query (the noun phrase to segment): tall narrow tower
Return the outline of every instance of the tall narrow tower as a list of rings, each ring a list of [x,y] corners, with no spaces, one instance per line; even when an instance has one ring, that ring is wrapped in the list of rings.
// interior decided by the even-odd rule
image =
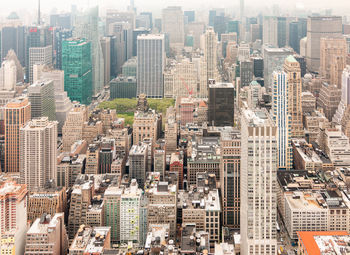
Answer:
[[[284,71],[287,75],[288,91],[288,111],[291,117],[291,136],[296,138],[300,138],[304,137],[304,133],[302,121],[302,117],[301,94],[302,90],[301,75],[301,71],[299,62],[291,55],[286,58],[284,65]]]
[[[275,255],[277,252],[276,226],[277,212],[277,189],[276,185],[277,181],[277,128],[267,111],[262,109],[255,110],[244,110],[242,114],[241,129],[242,138],[241,155],[241,170],[240,183],[241,205],[240,217],[241,235],[241,254],[254,254]]]
[[[38,18],[37,23],[39,27],[41,23],[40,10],[40,0],[38,0]]]
[[[240,0],[240,20],[243,24],[244,12],[244,0]]]

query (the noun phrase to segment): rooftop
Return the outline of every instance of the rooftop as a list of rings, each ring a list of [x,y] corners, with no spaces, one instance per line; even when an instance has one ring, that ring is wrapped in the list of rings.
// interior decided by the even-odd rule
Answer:
[[[192,188],[189,192],[181,190],[179,192],[178,199],[179,199],[178,203],[178,207],[180,208],[193,210],[194,209],[202,209],[206,211],[219,211],[221,210],[220,203],[220,199],[219,194],[217,189],[209,190],[209,188],[207,187],[203,187],[199,188]]]
[[[50,215],[45,215],[47,214],[42,215],[41,218],[37,218],[32,225],[28,231],[27,234],[47,234],[50,232],[49,228],[53,228],[56,227],[57,223],[60,221],[59,218],[63,218],[64,214],[65,213],[56,213],[54,217],[52,219]]]
[[[234,85],[232,83],[228,83],[218,82],[214,84],[209,84],[209,88],[230,88],[234,89]]]
[[[299,241],[304,249],[308,254],[317,255],[325,254],[329,255],[333,255],[350,254],[350,245],[349,247],[350,239],[350,235],[345,231],[312,231],[308,232],[298,232]]]

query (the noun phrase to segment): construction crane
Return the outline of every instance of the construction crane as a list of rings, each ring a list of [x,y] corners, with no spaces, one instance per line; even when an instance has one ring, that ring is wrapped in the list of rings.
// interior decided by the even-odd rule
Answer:
[[[190,90],[187,84],[181,76],[180,79],[187,90],[189,95],[192,96],[193,92],[193,89]]]

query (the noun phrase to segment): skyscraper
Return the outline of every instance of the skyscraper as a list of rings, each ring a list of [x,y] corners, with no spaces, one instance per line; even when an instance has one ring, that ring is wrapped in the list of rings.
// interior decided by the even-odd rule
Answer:
[[[5,57],[11,49],[14,50],[22,66],[25,66],[26,62],[25,61],[26,57],[25,52],[26,54],[25,35],[25,27],[23,26],[4,26],[1,30],[1,41],[0,45],[1,49],[1,62]]]
[[[27,229],[27,199],[28,193],[27,189],[25,185],[17,184],[11,181],[5,181],[0,187],[0,219],[1,217],[0,226],[0,236],[2,239],[2,244],[4,244],[7,236],[7,240],[11,240],[11,242],[6,245],[6,249],[1,246],[1,253],[19,255],[24,254],[25,238],[26,233]]]
[[[37,64],[45,64],[49,65],[52,64],[53,48],[53,36],[52,29],[46,26],[36,26],[28,28],[28,32],[26,38],[26,68],[27,66],[26,73],[26,78],[31,84],[33,81],[33,66]]]
[[[288,110],[291,117],[291,136],[295,138],[300,138],[304,137],[304,131],[302,121],[303,116],[301,98],[302,89],[301,72],[300,65],[298,61],[292,56],[288,56],[284,63],[284,71],[287,75],[288,89]]]
[[[294,21],[289,23],[289,46],[293,48],[299,55],[300,53],[300,40],[305,37],[306,37],[307,29],[307,20],[304,18],[298,18],[298,21]]]
[[[130,166],[129,171],[130,178],[135,179],[136,179],[139,186],[143,188],[146,178],[147,163],[148,155],[148,148],[146,144],[143,143],[138,145],[133,145],[130,150],[129,155]]]
[[[162,98],[164,94],[163,79],[163,75],[165,64],[165,54],[164,35],[140,35],[137,39],[137,66],[138,64],[137,73],[137,95],[146,94],[150,98]]]
[[[170,48],[171,47],[172,47],[176,49],[181,49],[184,45],[184,15],[181,7],[177,6],[171,6],[162,10],[162,32],[169,35]]]
[[[218,126],[234,126],[234,87],[232,83],[217,83],[215,84],[210,84],[209,87],[208,113],[208,119],[209,125]]]
[[[110,82],[111,78],[110,76],[111,67],[110,62],[111,64],[111,38],[109,37],[105,37],[101,38],[101,44],[104,62],[104,85],[106,85]]]
[[[289,55],[293,54],[293,50],[286,48],[265,48],[264,51],[264,82],[265,86],[268,91],[272,88],[273,84],[272,79],[272,74],[274,71],[278,71],[282,70],[284,61]]]
[[[0,68],[0,90],[13,91],[15,90],[15,87],[17,83],[23,83],[24,79],[24,75],[23,68],[20,63],[17,57],[15,52],[12,50],[10,50],[3,61]]]
[[[307,27],[307,37],[306,58],[307,68],[311,71],[318,72],[320,67],[320,39],[324,37],[331,37],[335,38],[337,37],[341,37],[342,33],[342,17],[338,16],[312,16],[308,18]]]
[[[265,16],[263,22],[263,43],[266,44],[270,45],[274,47],[278,47],[278,24],[277,17],[271,16]]]
[[[231,128],[226,129],[221,131],[220,144],[220,150],[221,154],[220,161],[220,172],[221,194],[222,203],[223,211],[223,225],[233,228],[238,229],[240,228],[240,177],[241,155],[241,135],[239,130]]]
[[[205,35],[205,47],[204,54],[207,65],[207,80],[212,79],[216,79],[217,77],[217,36],[215,33],[213,28],[209,27],[206,31],[204,37]]]
[[[92,62],[91,53],[91,43],[83,39],[68,39],[63,42],[62,55],[62,68],[64,71],[65,79],[64,86],[71,101],[78,101],[83,104],[89,104],[91,101],[93,90]]]
[[[104,69],[102,49],[101,47],[99,31],[99,24],[98,26],[99,19],[98,12],[99,10],[97,6],[81,14],[77,15],[73,32],[73,37],[78,38],[83,38],[90,41],[91,43],[90,49],[91,53],[92,77],[92,94],[95,95],[99,93],[103,90],[104,84]],[[84,96],[83,98],[89,98]]]
[[[49,46],[39,47],[33,47],[29,48],[29,82],[32,83],[34,82],[34,78],[33,71],[34,65],[52,65],[52,45],[47,45]]]
[[[277,215],[277,128],[267,111],[263,109],[259,110],[244,110],[242,114],[241,131],[242,136],[241,159],[241,180],[240,184],[241,204],[241,254],[269,254],[273,255],[277,253],[276,225]]]
[[[31,105],[31,118],[48,117],[50,121],[56,120],[55,94],[54,82],[51,80],[38,80],[33,84],[28,87],[28,98]]]
[[[44,186],[48,181],[56,179],[57,165],[57,121],[50,122],[46,116],[38,119],[34,119],[25,126],[20,129],[20,166],[21,182],[27,185],[28,189],[31,190],[38,188],[44,188]]]
[[[272,108],[273,118],[276,124],[277,128],[277,133],[278,159],[278,167],[284,169],[290,169],[292,166],[292,158],[291,135],[291,115],[289,109],[289,85],[287,78],[287,74],[284,72],[273,72],[273,79],[274,81],[272,95],[273,95],[272,104]]]
[[[20,145],[20,128],[24,126],[31,117],[31,106],[27,98],[19,97],[8,103],[6,105],[4,110],[5,114],[5,172],[20,172],[20,155],[19,151],[21,146]]]
[[[333,122],[337,124],[342,126],[342,130],[346,136],[350,137],[350,121],[349,123],[350,115],[350,66],[347,66],[344,70],[342,74],[342,79],[341,96],[341,100],[339,104],[338,108],[332,119]]]
[[[348,52],[347,50],[347,46],[345,38],[320,38],[320,74],[324,78],[329,81],[330,84],[335,85],[339,88],[341,88],[341,76],[343,71],[346,66],[346,60]]]

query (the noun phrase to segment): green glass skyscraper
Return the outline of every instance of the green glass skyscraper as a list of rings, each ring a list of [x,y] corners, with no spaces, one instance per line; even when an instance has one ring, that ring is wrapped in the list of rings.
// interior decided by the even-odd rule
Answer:
[[[64,89],[67,93],[69,97],[72,101],[78,101],[83,104],[87,105],[91,103],[92,93],[92,72],[91,49],[91,42],[84,39],[78,39],[74,38],[63,41],[62,46],[62,68],[64,71]]]

